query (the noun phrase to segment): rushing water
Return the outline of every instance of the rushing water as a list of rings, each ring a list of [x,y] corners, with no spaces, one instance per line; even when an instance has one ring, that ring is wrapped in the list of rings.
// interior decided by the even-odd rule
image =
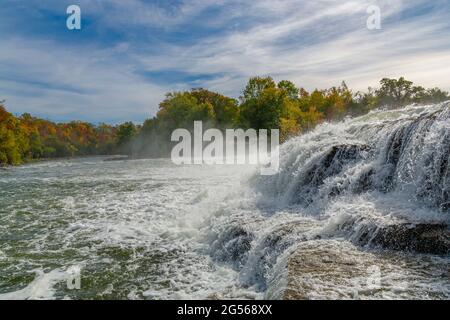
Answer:
[[[261,177],[255,168],[242,166],[175,166],[168,160],[105,161],[100,157],[43,162],[0,170],[0,299],[87,299],[278,298],[299,296],[309,298],[450,298],[449,268],[450,259],[447,254],[435,255],[383,249],[371,242],[387,225],[428,223],[449,224],[449,105],[443,104],[426,108],[410,107],[402,111],[377,112],[337,124],[321,126],[313,132],[287,142],[280,150],[281,168],[277,176]],[[67,285],[71,270],[80,270],[81,289],[70,289]],[[374,267],[378,268],[380,285],[374,291],[365,287]]]

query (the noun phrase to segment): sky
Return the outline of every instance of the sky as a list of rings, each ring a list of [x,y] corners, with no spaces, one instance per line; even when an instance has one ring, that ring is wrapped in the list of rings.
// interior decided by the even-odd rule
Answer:
[[[364,90],[368,87],[376,87],[380,78],[404,76],[418,84],[450,90],[450,0],[222,0],[153,0],[1,0],[0,15],[0,100],[6,100],[6,109],[16,114],[27,112],[37,116],[56,121],[80,120],[94,122],[120,123],[126,121],[142,122],[157,113],[159,103],[167,92],[201,87],[238,98],[250,76],[271,76],[277,81],[287,79],[308,90],[339,85],[344,79],[353,90]],[[81,30],[70,30],[66,27],[67,7],[76,4],[81,8]],[[370,15],[367,10],[370,5],[379,6],[381,14],[381,29],[369,30],[366,23]]]

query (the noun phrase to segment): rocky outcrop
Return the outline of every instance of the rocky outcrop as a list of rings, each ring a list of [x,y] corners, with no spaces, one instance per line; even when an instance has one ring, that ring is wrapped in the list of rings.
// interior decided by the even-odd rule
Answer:
[[[449,276],[448,262],[444,260],[433,260],[426,256],[409,255],[399,252],[391,252],[371,250],[364,250],[346,241],[330,240],[317,240],[301,243],[290,256],[286,266],[287,278],[281,296],[273,297],[292,300],[313,299],[423,299],[431,298],[436,299],[448,299],[448,292],[444,292],[440,286],[445,283]],[[432,279],[437,285],[428,284],[427,288],[423,288],[424,279]]]
[[[322,240],[306,242],[298,246],[296,250],[290,257],[287,264],[287,283],[286,288],[283,293],[282,299],[294,300],[317,299],[349,299],[356,298],[360,287],[364,285],[363,277],[367,275],[367,269],[376,263],[375,256],[358,250],[357,248],[348,243]]]
[[[211,251],[214,258],[219,261],[228,262],[233,263],[238,270],[245,262],[248,253],[251,248],[251,244],[254,238],[253,234],[242,226],[235,225],[231,225],[221,232],[218,235],[216,240],[212,242]]]
[[[450,227],[442,223],[412,223],[400,222],[386,225],[371,219],[361,218],[355,220],[351,219],[336,227],[336,232],[346,235],[354,244],[365,247],[379,247],[392,250],[398,250],[428,254],[445,255],[450,253]]]
[[[360,161],[364,159],[370,150],[369,145],[353,144],[343,144],[333,146],[305,169],[305,171],[301,174],[297,183],[296,190],[297,197],[295,202],[310,205],[317,194],[318,190],[324,183],[326,179],[340,174],[345,167]],[[337,196],[343,191],[337,187],[330,190],[329,196],[333,197]]]
[[[363,145],[342,144],[333,146],[330,150],[325,153],[321,159],[310,168],[307,171],[304,177],[304,183],[309,185],[320,186],[327,177],[330,177],[340,173],[345,165],[352,162],[362,160],[364,156],[364,153],[370,150],[369,146]]]
[[[374,245],[396,250],[404,250],[422,253],[438,254],[442,255],[446,254],[450,254],[450,230],[448,226],[441,224],[402,224],[400,225],[395,225],[379,228],[369,242]]]

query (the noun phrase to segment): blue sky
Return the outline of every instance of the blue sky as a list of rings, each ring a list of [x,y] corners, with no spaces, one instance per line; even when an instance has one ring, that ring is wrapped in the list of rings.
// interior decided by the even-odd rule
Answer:
[[[215,0],[169,1],[115,0],[2,0],[0,11],[0,99],[5,99],[8,110],[18,114],[26,112],[56,121],[81,120],[115,123],[129,120],[140,122],[154,115],[166,92],[201,87],[238,97],[248,78],[257,75],[270,75],[277,80],[288,79],[309,90],[337,85],[344,79],[352,89],[362,90],[370,86],[375,87],[380,78],[404,76],[422,85],[450,90],[450,0],[427,1],[423,0],[309,0]],[[82,30],[72,32],[66,28],[66,8],[72,4],[80,5],[82,15]],[[382,30],[367,30],[366,25],[368,5],[380,6],[382,18]]]

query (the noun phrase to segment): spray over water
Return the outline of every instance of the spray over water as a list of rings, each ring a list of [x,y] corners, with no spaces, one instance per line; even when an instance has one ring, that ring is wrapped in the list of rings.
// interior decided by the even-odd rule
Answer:
[[[450,102],[427,106],[410,106],[401,110],[375,111],[364,116],[332,124],[323,124],[313,131],[286,142],[280,149],[280,171],[273,176],[261,176],[257,168],[244,166],[176,166],[164,159],[104,162],[101,157],[45,162],[2,170],[0,176],[0,298],[34,299],[93,298],[163,299],[196,298],[204,299],[229,298],[450,298],[448,236],[449,212]],[[80,269],[81,288],[73,290],[66,287],[68,269]],[[370,270],[377,270],[380,286],[375,288],[367,286]]]

